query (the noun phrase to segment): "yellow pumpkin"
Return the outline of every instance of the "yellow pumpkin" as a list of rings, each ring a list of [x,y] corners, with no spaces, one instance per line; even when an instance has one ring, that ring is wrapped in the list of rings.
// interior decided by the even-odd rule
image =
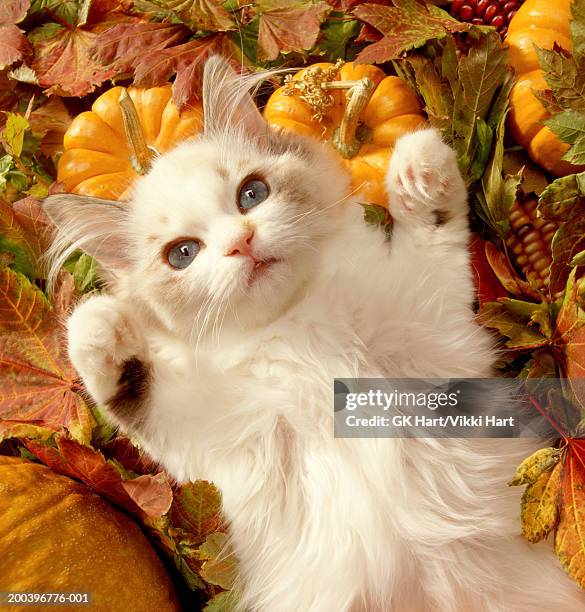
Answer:
[[[119,100],[124,88],[114,86],[94,101],[91,111],[83,112],[74,119],[64,137],[64,153],[59,161],[57,178],[68,192],[112,199],[122,199],[138,174],[126,135],[121,108]],[[134,105],[146,144],[162,153],[169,150],[178,143],[200,132],[203,124],[203,111],[200,105],[179,113],[172,100],[171,84],[160,87],[148,88],[128,88],[128,94]]]
[[[90,592],[92,612],[120,612],[135,611],[180,612],[180,607],[171,582],[158,556],[137,525],[82,484],[55,473],[45,466],[13,457],[0,456],[0,591],[47,593],[70,592]],[[75,609],[69,605],[50,605],[47,609],[58,611]],[[11,610],[46,609],[40,606],[10,606]]]
[[[387,207],[387,196],[384,189],[384,175],[394,144],[399,136],[422,126],[426,122],[417,96],[405,83],[395,76],[386,76],[382,70],[372,65],[347,63],[341,67],[328,63],[319,63],[299,71],[287,83],[272,94],[264,110],[264,117],[273,128],[281,128],[329,142],[337,149],[352,177],[353,188],[365,196],[366,201]],[[350,96],[347,92],[352,85],[359,87]],[[356,104],[356,93],[363,97]]]
[[[509,47],[511,64],[516,74],[516,82],[511,93],[508,121],[513,136],[518,143],[525,147],[533,160],[555,176],[562,176],[576,172],[580,169],[561,159],[569,148],[568,144],[562,142],[548,127],[541,123],[551,115],[531,91],[548,89],[533,45],[550,50],[556,43],[569,52],[572,48],[570,30],[571,8],[571,0],[526,0],[510,22],[506,42]]]

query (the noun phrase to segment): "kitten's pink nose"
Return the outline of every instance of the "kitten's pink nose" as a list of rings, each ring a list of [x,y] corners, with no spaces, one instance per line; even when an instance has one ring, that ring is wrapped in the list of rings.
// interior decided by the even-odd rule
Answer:
[[[246,233],[239,237],[228,249],[226,253],[227,256],[241,255],[250,257],[255,260],[253,253],[252,241],[254,234],[254,230],[250,229],[245,232]]]

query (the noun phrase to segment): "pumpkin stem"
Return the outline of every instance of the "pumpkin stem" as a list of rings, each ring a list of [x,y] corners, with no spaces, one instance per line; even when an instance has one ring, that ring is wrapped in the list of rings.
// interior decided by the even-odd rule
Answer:
[[[123,88],[118,101],[121,109],[125,133],[131,152],[131,162],[134,169],[138,174],[146,174],[151,168],[153,155],[147,144],[136,108],[126,88]]]
[[[323,86],[329,89],[335,88],[337,89],[350,87],[346,95],[346,106],[344,115],[340,124],[339,128],[335,130],[333,137],[333,143],[336,148],[342,157],[346,159],[354,157],[359,151],[363,143],[363,139],[359,138],[357,134],[361,114],[368,103],[375,89],[375,82],[365,76],[364,78],[357,81],[353,81],[339,82],[323,84]]]

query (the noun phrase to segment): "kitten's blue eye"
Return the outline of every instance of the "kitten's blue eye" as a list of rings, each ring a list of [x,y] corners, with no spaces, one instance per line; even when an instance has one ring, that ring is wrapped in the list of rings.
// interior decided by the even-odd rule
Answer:
[[[167,260],[171,267],[178,269],[183,269],[189,266],[198,254],[201,248],[200,242],[196,240],[185,240],[175,244],[168,249],[166,256]]]
[[[244,213],[266,200],[269,194],[269,189],[266,183],[259,179],[251,179],[244,182],[240,189],[238,196],[238,205],[240,212]]]

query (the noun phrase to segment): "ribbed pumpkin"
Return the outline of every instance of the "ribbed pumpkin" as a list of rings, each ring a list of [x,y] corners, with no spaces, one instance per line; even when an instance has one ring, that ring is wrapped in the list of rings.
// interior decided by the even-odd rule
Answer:
[[[562,176],[576,172],[578,168],[561,159],[568,149],[568,145],[559,140],[551,130],[541,122],[551,116],[531,91],[548,89],[533,45],[551,50],[555,42],[569,52],[572,48],[570,30],[571,8],[571,0],[526,0],[513,18],[509,26],[506,42],[510,50],[510,60],[516,74],[516,82],[511,93],[509,121],[509,126],[516,141],[525,147],[533,160],[555,176]]]
[[[63,183],[66,191],[80,194],[113,199],[123,198],[127,190],[138,175],[132,160],[132,154],[126,135],[119,99],[124,88],[114,87],[104,93],[94,102],[91,111],[83,112],[75,118],[64,136],[64,153],[58,164],[58,181]],[[147,144],[162,153],[168,150],[181,141],[202,131],[203,109],[198,106],[179,113],[172,100],[171,85],[146,89],[129,87],[128,93],[134,105]]]
[[[91,592],[91,610],[97,612],[180,612],[180,607],[170,580],[159,558],[136,524],[83,485],[53,472],[47,467],[18,458],[0,456],[0,591],[48,593],[63,592]],[[46,609],[37,605],[11,606],[11,610]],[[77,606],[53,605],[46,608],[52,610],[72,610]]]
[[[384,174],[394,145],[398,137],[423,125],[425,121],[418,98],[410,88],[396,76],[388,76],[380,69],[372,65],[348,63],[339,68],[329,63],[318,63],[299,71],[286,84],[275,91],[268,101],[264,111],[265,118],[272,127],[281,128],[330,142],[338,151],[352,176],[353,188],[362,193],[368,202],[386,206],[387,198],[384,188]],[[363,103],[355,105],[354,93],[348,94],[352,83],[363,87]],[[328,73],[335,76],[329,79],[322,79]],[[329,103],[322,104],[329,97]]]

